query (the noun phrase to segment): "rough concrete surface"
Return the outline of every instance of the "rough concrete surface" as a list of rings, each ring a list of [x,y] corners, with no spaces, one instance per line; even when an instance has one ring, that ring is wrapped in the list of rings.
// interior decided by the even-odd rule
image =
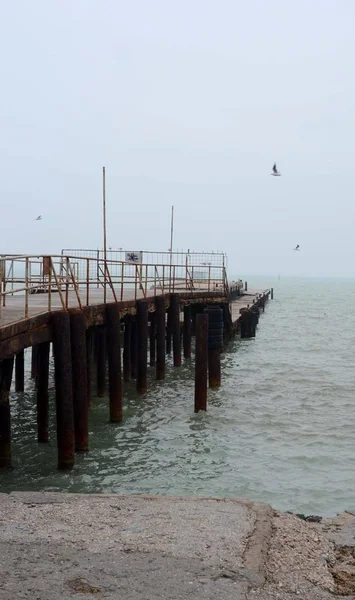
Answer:
[[[306,523],[294,516],[275,512],[267,505],[247,501],[158,496],[79,495],[44,493],[0,494],[0,600],[30,598],[34,600],[82,600],[94,596],[98,599],[151,599],[238,600],[305,599],[326,600],[337,597],[338,590],[331,571],[336,561],[336,551],[323,526]]]

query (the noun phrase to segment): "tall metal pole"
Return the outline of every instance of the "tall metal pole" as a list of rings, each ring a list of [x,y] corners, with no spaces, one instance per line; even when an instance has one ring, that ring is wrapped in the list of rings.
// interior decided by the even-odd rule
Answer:
[[[106,192],[105,169],[105,165],[103,168],[103,243],[104,249],[103,247],[104,253],[104,303],[106,303],[106,286],[107,272],[106,274],[107,268],[107,251],[106,228]]]
[[[170,268],[169,287],[169,292],[171,291],[171,287],[172,269],[172,261],[173,243],[174,223],[174,206],[172,206],[171,209],[171,226],[170,245]]]

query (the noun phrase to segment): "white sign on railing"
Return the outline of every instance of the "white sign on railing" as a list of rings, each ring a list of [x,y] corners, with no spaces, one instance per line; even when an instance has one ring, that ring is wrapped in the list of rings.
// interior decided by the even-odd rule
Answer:
[[[136,252],[132,251],[130,252],[126,252],[125,255],[125,262],[132,264],[138,264],[142,263],[143,255],[142,251],[138,251]]]

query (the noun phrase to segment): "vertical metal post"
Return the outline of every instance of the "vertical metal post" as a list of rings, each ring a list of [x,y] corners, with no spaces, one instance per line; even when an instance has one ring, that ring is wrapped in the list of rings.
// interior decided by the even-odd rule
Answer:
[[[70,312],[71,345],[72,363],[73,398],[74,416],[75,451],[80,452],[84,452],[88,450],[88,408],[89,404],[88,395],[87,349],[86,344],[86,323],[84,313],[79,309],[75,309]]]
[[[147,392],[147,362],[148,318],[148,306],[146,301],[137,301],[137,322],[138,344],[137,369],[137,390],[139,393],[143,393]]]
[[[150,360],[149,362],[150,366],[155,366],[156,358],[156,312],[152,312],[151,314],[150,312],[150,337],[149,346]]]
[[[49,438],[49,401],[48,390],[49,368],[49,362],[50,342],[44,342],[38,345],[38,375],[37,398],[37,416],[38,438],[38,443],[47,443]]]
[[[28,279],[29,271],[29,261],[28,257],[26,257],[25,262],[25,318],[28,318],[28,310],[29,292],[29,283]]]
[[[70,336],[70,318],[68,313],[63,311],[55,311],[52,315],[54,355],[55,365],[56,407],[57,431],[58,457],[58,469],[69,469],[73,467],[74,463],[74,425],[73,404],[72,381],[71,343]]]
[[[130,315],[126,315],[124,321],[124,340],[123,363],[123,373],[124,381],[127,382],[131,380],[131,352],[132,324]]]
[[[191,314],[191,305],[189,305],[184,307],[184,319],[183,334],[183,338],[184,358],[191,358],[191,335],[192,331]]]
[[[173,358],[174,366],[178,367],[181,366],[181,342],[180,319],[180,309],[179,296],[176,294],[171,294],[171,318],[172,324],[173,346]]]
[[[118,308],[116,304],[108,304],[106,308],[107,334],[108,342],[108,358],[109,382],[110,422],[120,422],[122,419],[123,406],[122,385],[121,362],[120,331],[120,316]]]
[[[106,303],[106,296],[107,292],[106,288],[107,280],[107,249],[106,226],[106,186],[105,167],[103,167],[103,229],[104,263],[104,303]]]
[[[15,367],[15,391],[18,392],[23,392],[24,390],[24,352],[23,350],[16,354]]]
[[[106,383],[106,331],[104,326],[99,326],[96,331],[97,353],[97,397],[104,397],[105,393]]]
[[[166,317],[165,301],[164,296],[159,296],[156,300],[156,316],[157,338],[157,348],[156,371],[156,380],[163,380],[165,377],[165,345],[166,325],[165,321]]]
[[[0,468],[5,467],[10,468],[12,463],[11,448],[11,426],[10,403],[9,396],[13,371],[14,357],[2,360],[0,372]]]
[[[198,314],[196,317],[196,341],[195,364],[195,412],[202,410],[207,411],[207,382],[208,360],[208,314]]]

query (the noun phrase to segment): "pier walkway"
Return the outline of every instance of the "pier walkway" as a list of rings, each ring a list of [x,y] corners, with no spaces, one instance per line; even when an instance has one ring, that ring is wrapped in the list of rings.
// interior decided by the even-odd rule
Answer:
[[[108,397],[110,422],[117,423],[123,420],[123,383],[135,380],[137,393],[144,394],[148,391],[148,366],[155,368],[155,377],[159,382],[165,378],[166,356],[172,354],[174,368],[178,367],[194,353],[195,375],[194,411],[207,410],[207,387],[218,388],[221,384],[221,354],[238,333],[242,338],[255,338],[259,316],[269,297],[270,291],[248,291],[241,281],[228,283],[224,254],[166,253],[161,262],[129,262],[140,258],[139,253],[127,253],[122,261],[115,257],[86,256],[73,254],[54,256],[1,256],[0,264],[0,467],[11,467],[11,440],[10,391],[14,372],[15,391],[24,392],[24,349],[31,347],[31,374],[36,386],[38,442],[48,443],[49,403],[49,367],[50,345],[53,345],[58,458],[58,468],[72,469],[75,453],[89,450],[88,414],[91,396]]]

